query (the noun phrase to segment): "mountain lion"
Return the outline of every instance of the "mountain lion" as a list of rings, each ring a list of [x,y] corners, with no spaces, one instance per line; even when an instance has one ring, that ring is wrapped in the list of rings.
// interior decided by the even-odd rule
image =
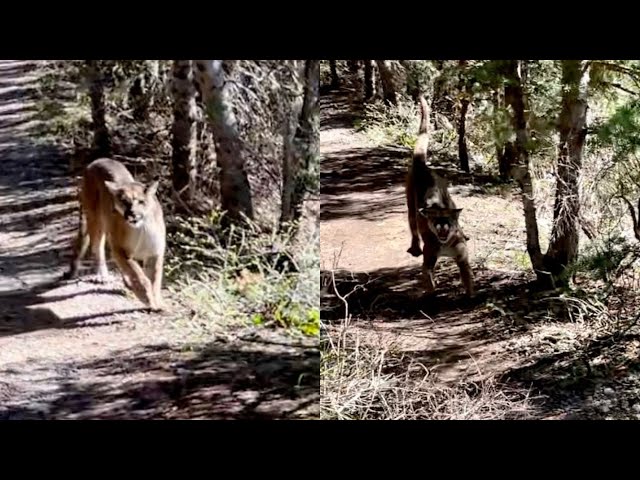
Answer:
[[[467,239],[458,224],[459,213],[463,210],[457,208],[449,193],[447,181],[434,173],[427,165],[428,133],[428,106],[425,98],[420,97],[421,119],[418,138],[414,149],[413,160],[410,166],[406,180],[406,194],[408,210],[408,221],[412,236],[411,245],[407,251],[415,257],[423,255],[423,272],[426,289],[429,293],[435,290],[433,271],[439,257],[453,257],[459,267],[461,280],[468,296],[472,296],[474,292],[474,282],[466,243]],[[424,243],[423,249],[420,248],[420,235]]]
[[[90,245],[96,258],[98,281],[105,282],[109,276],[106,264],[105,251],[105,239],[109,244],[111,254],[122,274],[125,285],[134,292],[140,300],[154,310],[162,309],[161,287],[165,246],[165,225],[161,206],[156,196],[158,180],[148,185],[137,182],[122,163],[108,158],[102,158],[94,161],[87,166],[84,172],[79,193],[81,208],[81,224],[70,269],[63,278],[69,279],[77,276],[80,264]],[[143,263],[143,268],[138,264],[138,260]]]

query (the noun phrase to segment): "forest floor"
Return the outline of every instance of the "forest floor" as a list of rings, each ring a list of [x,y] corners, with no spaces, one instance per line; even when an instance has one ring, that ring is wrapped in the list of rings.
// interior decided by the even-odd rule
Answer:
[[[406,252],[411,240],[406,215],[404,180],[410,155],[409,149],[374,145],[366,135],[353,127],[358,114],[354,109],[354,92],[345,89],[321,95],[321,251],[323,347],[331,361],[322,367],[322,418],[531,418],[535,419],[640,418],[640,334],[632,327],[623,333],[595,319],[597,312],[583,317],[568,299],[555,292],[536,292],[525,246],[525,233],[521,198],[489,177],[465,174],[452,164],[433,159],[435,169],[449,178],[454,200],[461,209],[461,226],[469,238],[477,295],[471,300],[465,299],[454,261],[441,258],[436,268],[436,298],[425,297],[421,282],[421,261]],[[548,231],[548,225],[541,224],[541,231]]]
[[[93,282],[91,272],[80,280],[63,282],[59,279],[68,267],[72,242],[79,221],[75,181],[69,174],[68,154],[41,135],[43,120],[38,118],[38,81],[42,65],[36,61],[0,61],[0,419],[184,419],[319,418],[319,358],[316,340],[258,327],[242,327],[209,333],[190,324],[188,311],[166,292],[170,306],[166,314],[150,314],[124,289],[112,263],[108,264],[115,280],[106,286]]]

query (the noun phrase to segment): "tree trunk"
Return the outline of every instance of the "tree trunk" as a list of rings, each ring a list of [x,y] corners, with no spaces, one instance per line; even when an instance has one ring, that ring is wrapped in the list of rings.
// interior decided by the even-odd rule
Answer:
[[[307,183],[312,164],[319,158],[319,107],[318,103],[319,93],[319,60],[307,60],[305,64],[304,81],[304,96],[297,126],[292,141],[285,144],[285,153],[283,161],[283,185],[280,227],[300,219],[302,211],[304,196],[308,188]]]
[[[459,73],[460,77],[459,84],[459,88],[461,97],[460,114],[458,124],[458,145],[460,165],[461,169],[466,172],[470,172],[468,149],[466,141],[466,118],[470,100],[468,96],[467,81],[465,77],[466,60],[459,60],[459,66],[460,70]]]
[[[220,170],[220,189],[222,209],[227,212],[228,219],[232,222],[238,222],[245,216],[252,220],[253,216],[252,196],[245,165],[245,157],[236,123],[236,119],[231,102],[231,82],[225,82],[226,72],[230,72],[234,67],[234,61],[212,60],[195,60],[195,78],[199,85],[203,100],[207,108],[207,117],[215,140],[217,160]]]
[[[172,182],[174,190],[181,196],[186,191],[187,205],[192,201],[195,191],[197,175],[196,144],[196,112],[195,89],[193,82],[192,60],[174,60],[173,63],[171,88],[173,100],[172,151]]]
[[[504,91],[500,89],[495,89],[492,96],[494,112],[495,124],[494,122],[496,158],[498,165],[500,178],[504,181],[508,180],[511,176],[511,168],[515,160],[515,146],[513,142],[509,141],[502,143],[502,139],[500,137],[498,118],[498,113],[503,106],[504,99],[503,97]]]
[[[458,145],[460,164],[461,169],[466,172],[470,172],[469,159],[468,151],[466,141],[466,115],[468,110],[469,102],[468,98],[461,101],[461,108],[458,129]]]
[[[340,80],[337,71],[337,67],[336,60],[329,60],[330,67],[331,83],[331,88],[336,89],[338,88],[340,84]]]
[[[298,129],[301,120],[307,86],[306,85],[306,73],[307,63],[305,63],[304,72],[301,73],[303,85],[303,91],[301,96],[291,103],[291,113],[285,122],[283,145],[282,174],[281,209],[279,227],[281,231],[290,222],[293,217],[293,199],[296,182],[296,175],[300,168],[297,149],[296,136]]]
[[[132,86],[129,91],[129,99],[130,105],[133,111],[133,118],[140,123],[148,120],[151,106],[153,102],[153,96],[155,83],[159,80],[159,61],[155,60],[145,60],[143,71],[135,78]]]
[[[501,108],[502,104],[499,90],[497,89],[492,92],[493,119],[494,118],[493,124],[495,145],[496,154],[496,158],[500,171],[501,177],[502,175],[500,161],[504,147],[504,146],[500,137],[499,126],[499,112]]]
[[[416,74],[416,69],[415,65],[413,61],[403,60],[399,60],[400,64],[402,65],[406,72],[406,92],[409,96],[414,102],[418,102],[419,98],[422,93],[421,86]]]
[[[529,149],[529,129],[525,112],[525,98],[517,60],[508,60],[503,63],[503,73],[506,81],[505,90],[505,103],[513,108],[512,124],[516,134],[514,149],[515,157],[515,163],[512,169],[512,174],[521,189],[524,211],[527,242],[527,250],[533,267],[539,280],[547,286],[548,276],[544,271],[543,260],[539,242],[539,235],[530,169]]]
[[[454,112],[454,104],[450,97],[449,92],[447,65],[445,61],[435,61],[435,65],[440,74],[435,79],[433,85],[433,94],[431,102],[431,108],[434,115],[434,124],[436,129],[442,129],[444,126],[440,116],[444,116],[447,120],[451,120],[455,117]]]
[[[638,201],[638,212],[636,217],[636,211],[633,205],[626,197],[622,196],[623,201],[627,204],[631,217],[633,226],[633,230],[635,238],[640,242],[640,198]]]
[[[111,142],[109,133],[106,122],[106,108],[103,78],[99,60],[85,60],[87,78],[89,83],[89,93],[91,104],[92,127],[93,133],[93,156],[98,157],[109,156],[111,149]]]
[[[511,176],[511,170],[516,161],[516,150],[515,145],[512,141],[507,141],[501,150],[500,148],[498,152],[498,157],[499,173],[502,180],[507,181]]]
[[[587,109],[587,88],[589,73],[580,60],[563,60],[562,65],[562,106],[558,122],[559,142],[559,151],[557,169],[556,195],[554,207],[554,220],[549,249],[545,257],[546,266],[558,282],[565,283],[567,279],[562,275],[568,266],[577,258],[579,242],[579,224],[580,214],[579,181],[582,164],[582,155],[587,133],[586,127]]]
[[[393,105],[397,105],[397,98],[393,75],[393,73],[390,68],[386,60],[376,60],[376,64],[378,68],[379,73],[382,86],[383,94],[383,98],[386,103]]]
[[[366,101],[370,100],[373,96],[374,91],[373,87],[374,83],[373,78],[373,65],[371,60],[364,60],[364,100]]]

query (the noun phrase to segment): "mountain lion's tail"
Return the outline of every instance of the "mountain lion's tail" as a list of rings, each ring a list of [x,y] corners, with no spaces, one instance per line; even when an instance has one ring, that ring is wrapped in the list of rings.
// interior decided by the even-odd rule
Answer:
[[[414,150],[414,158],[419,156],[424,163],[426,161],[429,139],[429,108],[426,99],[422,95],[419,100],[420,105],[421,117],[420,125],[417,139]]]
[[[419,130],[419,134],[428,134],[429,124],[429,108],[426,100],[424,96],[420,96],[419,103],[420,101],[421,119]]]

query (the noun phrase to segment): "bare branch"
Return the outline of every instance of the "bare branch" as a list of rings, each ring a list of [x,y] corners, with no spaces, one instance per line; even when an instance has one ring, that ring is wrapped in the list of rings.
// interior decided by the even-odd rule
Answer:
[[[611,71],[615,71],[616,72],[625,74],[631,77],[636,79],[640,79],[640,71],[617,64],[604,61],[594,61],[592,64],[596,66],[600,66]]]
[[[594,227],[593,226],[584,216],[582,212],[580,212],[580,225],[582,230],[589,240],[593,240],[596,236]]]
[[[594,61],[593,65],[602,67],[610,71],[612,71],[626,75],[633,80],[636,86],[640,87],[640,71],[617,64],[604,61]]]
[[[628,89],[620,84],[619,83],[609,82],[603,82],[603,84],[611,86],[623,91],[631,95],[636,96],[640,96],[640,92],[635,91]]]
[[[409,60],[398,60],[399,64],[408,71],[409,70],[412,68],[413,64],[413,62]]]
[[[639,224],[640,220],[636,215],[636,211],[632,203],[623,195],[619,195],[619,199],[620,198],[627,204],[630,214],[632,218],[634,235],[639,242],[640,240],[640,228]],[[640,213],[640,198],[638,204],[638,210]]]
[[[634,222],[634,234],[637,240],[640,241],[640,197],[638,200],[638,217],[637,222]]]

